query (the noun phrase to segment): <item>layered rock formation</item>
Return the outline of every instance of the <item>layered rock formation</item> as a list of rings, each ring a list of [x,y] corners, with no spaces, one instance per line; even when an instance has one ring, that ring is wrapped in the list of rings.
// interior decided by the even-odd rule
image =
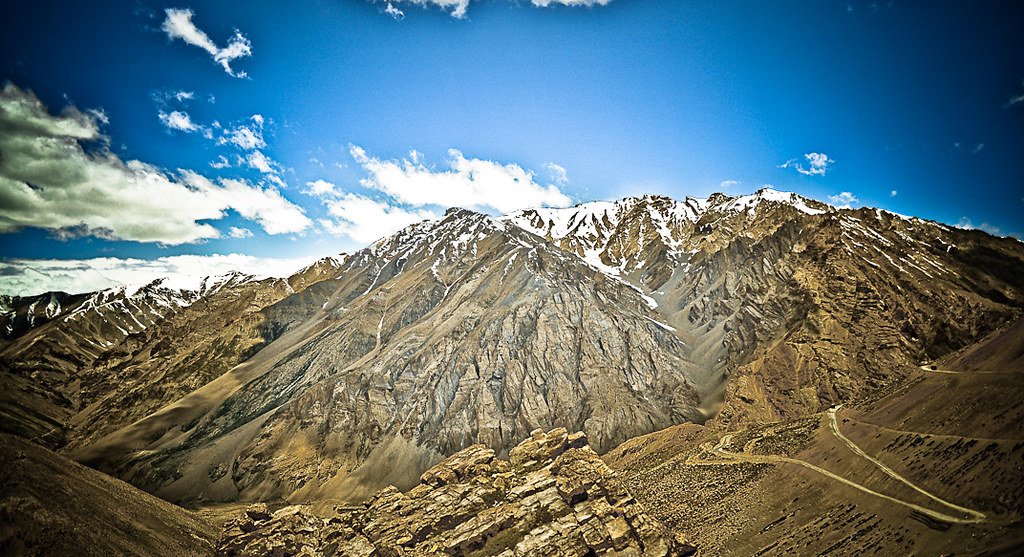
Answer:
[[[639,555],[653,557],[693,555],[697,550],[653,520],[625,489],[622,483],[587,444],[583,433],[568,434],[563,428],[545,432],[538,430],[509,452],[509,461],[496,459],[494,451],[480,444],[465,448],[426,471],[417,486],[404,494],[392,486],[376,494],[361,508],[342,509],[330,517],[319,517],[300,507],[288,507],[271,514],[264,505],[256,505],[228,524],[216,551],[219,556],[242,557],[272,555],[357,555],[562,556]]]

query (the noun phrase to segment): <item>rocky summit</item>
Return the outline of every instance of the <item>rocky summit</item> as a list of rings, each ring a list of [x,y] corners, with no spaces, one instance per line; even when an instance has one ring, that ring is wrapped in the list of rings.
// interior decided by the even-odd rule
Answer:
[[[227,557],[253,557],[269,555],[354,556],[440,555],[491,556],[611,556],[680,557],[694,554],[697,550],[649,516],[614,473],[589,446],[583,433],[569,434],[562,428],[545,432],[538,430],[510,451],[508,460],[497,459],[493,450],[478,444],[461,450],[423,473],[419,485],[404,493],[391,486],[379,492],[359,508],[339,508],[330,516],[317,516],[304,507],[292,506],[270,513],[264,504],[254,505],[228,523],[217,548],[217,555]]]

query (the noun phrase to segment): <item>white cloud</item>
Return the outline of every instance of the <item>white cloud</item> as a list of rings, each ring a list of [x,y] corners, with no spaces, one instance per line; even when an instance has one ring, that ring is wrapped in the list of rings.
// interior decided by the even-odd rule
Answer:
[[[217,143],[220,145],[230,144],[244,150],[248,150],[261,149],[267,146],[263,136],[264,118],[259,114],[255,114],[251,117],[252,125],[238,125],[232,128],[223,130],[223,136],[218,139]]]
[[[438,205],[449,207],[456,206],[467,208],[492,209],[505,213],[525,208],[544,206],[566,207],[572,201],[553,184],[544,186],[535,182],[533,173],[515,164],[502,164],[487,160],[465,158],[459,150],[449,149],[448,169],[435,171],[421,163],[417,154],[411,155],[411,159],[395,160],[383,160],[371,157],[359,146],[350,146],[350,154],[369,176],[361,181],[362,186],[383,192],[401,203],[415,206]]]
[[[189,91],[179,91],[173,95],[177,101],[182,102],[188,100],[192,100],[194,97],[194,93]]]
[[[166,277],[180,278],[216,275],[237,271],[262,277],[287,277],[315,261],[313,257],[288,259],[261,258],[233,253],[227,254],[169,256],[151,260],[112,258],[98,258],[78,260],[41,260],[19,259],[0,261],[0,293],[16,295],[34,295],[49,291],[63,291],[71,293],[89,292],[121,285],[145,285],[156,279]]]
[[[569,182],[567,171],[564,167],[555,163],[548,163],[544,166],[549,170],[551,177],[558,186],[562,187],[566,186]]]
[[[220,179],[217,185],[207,178],[192,171],[182,171],[181,178],[193,191],[203,194],[211,205],[232,209],[245,219],[257,222],[269,234],[299,233],[313,224],[305,215],[302,209],[286,200],[275,187],[260,188],[240,179]]]
[[[741,182],[737,180],[727,180],[720,182],[719,187],[725,189],[735,186],[742,184]]]
[[[858,198],[850,192],[843,192],[829,197],[831,204],[842,209],[849,209],[854,204],[860,203],[859,202]]]
[[[898,195],[898,191],[894,189],[890,191],[890,197],[895,197]]]
[[[405,13],[396,6],[405,3],[425,7],[436,7],[449,12],[455,18],[465,18],[471,0],[386,0],[385,13],[397,19],[403,18]],[[531,4],[535,7],[549,7],[555,5],[574,7],[582,7],[603,6],[609,4],[612,0],[531,0]]]
[[[319,198],[333,219],[322,219],[318,221],[322,228],[333,235],[349,237],[358,242],[366,244],[393,233],[411,224],[424,220],[437,218],[436,214],[427,210],[408,209],[360,195],[342,192],[333,183],[320,179],[306,184],[307,188],[302,193]]]
[[[612,0],[531,0],[532,5],[539,7],[548,7],[552,5],[560,5],[574,7],[582,7],[603,6],[609,4]]]
[[[796,158],[789,160],[780,166],[780,168],[792,168],[801,174],[806,175],[815,175],[822,176],[826,174],[829,165],[834,163],[835,161],[831,159],[824,153],[811,152],[804,155],[804,159],[808,162],[808,167],[805,168],[803,164]]]
[[[983,222],[977,226],[973,224],[972,220],[967,217],[962,217],[955,226],[959,228],[970,230],[980,230],[995,236],[1002,236],[1002,232],[1000,228],[992,225],[986,222]]]
[[[199,47],[209,53],[218,64],[230,75],[236,77],[247,77],[245,72],[234,72],[230,65],[235,59],[252,56],[251,42],[237,30],[224,48],[218,47],[206,33],[196,27],[192,20],[194,13],[191,9],[169,8],[165,10],[166,18],[162,25],[162,30],[172,39],[181,39],[188,44]]]
[[[219,155],[217,160],[210,162],[210,166],[215,169],[220,169],[227,168],[231,166],[231,162],[223,155]]]
[[[985,147],[985,143],[978,143],[972,150],[972,154],[976,154],[980,152]]]
[[[281,169],[280,165],[268,157],[261,151],[256,150],[249,153],[246,158],[247,164],[251,167],[265,174],[275,174],[279,173]]]
[[[1010,98],[1003,108],[1008,108],[1017,104],[1024,103],[1024,94],[1019,94]],[[1024,86],[1024,80],[1022,80],[1022,86]]]
[[[169,129],[181,131],[188,133],[197,132],[201,132],[206,138],[212,138],[211,131],[207,128],[194,122],[189,115],[189,114],[183,111],[176,111],[168,112],[160,111],[158,114],[160,121]]]
[[[434,6],[449,12],[451,16],[458,18],[464,18],[469,5],[470,0],[388,0],[384,12],[393,17],[399,18],[404,17],[404,13],[395,6],[405,3],[426,7]]]
[[[425,220],[436,219],[437,215],[431,211],[419,209],[406,209],[356,194],[343,193],[333,198],[322,200],[329,213],[337,220],[321,219],[319,222],[323,228],[332,234],[340,236],[347,236],[360,243],[367,244],[397,231],[411,224]]]
[[[233,238],[245,238],[252,237],[253,233],[250,229],[243,227],[237,227],[233,226],[229,228],[229,236]]]
[[[311,182],[307,182],[308,189],[302,191],[304,193],[318,197],[335,196],[340,194],[336,189],[336,185],[321,179]]]
[[[0,92],[0,197],[0,234],[27,227],[47,229],[62,237],[93,236],[104,238],[170,244],[183,244],[221,236],[208,221],[222,219],[230,209],[258,223],[270,234],[300,232],[313,224],[300,208],[283,197],[277,189],[238,180],[219,179],[215,182],[192,171],[179,169],[176,177],[150,164],[136,160],[124,161],[105,147],[110,139],[99,132],[100,113],[87,113],[69,106],[59,115],[53,116],[33,93],[7,83]],[[100,147],[85,151],[82,142],[98,142]]]

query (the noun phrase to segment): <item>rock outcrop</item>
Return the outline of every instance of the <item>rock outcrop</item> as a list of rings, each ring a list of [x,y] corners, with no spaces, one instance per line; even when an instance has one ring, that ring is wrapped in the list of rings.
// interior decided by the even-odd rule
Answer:
[[[379,492],[360,508],[338,509],[333,517],[320,517],[300,506],[287,507],[271,514],[263,504],[253,505],[239,517],[229,522],[218,546],[219,556],[310,555],[395,556],[399,555],[546,556],[572,556],[629,555],[657,557],[693,555],[697,549],[666,530],[637,503],[611,469],[590,448],[583,433],[568,434],[561,428],[546,432],[539,430],[510,451],[508,461],[497,459],[493,450],[476,444],[453,455],[426,471],[416,487],[404,494],[392,486]]]

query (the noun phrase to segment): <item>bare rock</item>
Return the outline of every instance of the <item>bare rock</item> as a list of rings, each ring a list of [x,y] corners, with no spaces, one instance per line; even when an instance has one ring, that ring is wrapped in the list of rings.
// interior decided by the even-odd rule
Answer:
[[[384,488],[368,501],[364,509],[341,511],[330,517],[319,517],[302,507],[287,507],[266,518],[266,506],[251,506],[237,520],[228,523],[217,550],[220,556],[306,555],[387,556],[407,555],[498,556],[503,557],[608,555],[658,557],[692,555],[694,550],[680,535],[673,535],[639,505],[615,474],[586,443],[586,437],[559,428],[546,432],[538,430],[509,452],[511,463],[496,458],[492,450],[477,444],[455,454],[423,473],[420,484],[404,493],[393,487]]]

